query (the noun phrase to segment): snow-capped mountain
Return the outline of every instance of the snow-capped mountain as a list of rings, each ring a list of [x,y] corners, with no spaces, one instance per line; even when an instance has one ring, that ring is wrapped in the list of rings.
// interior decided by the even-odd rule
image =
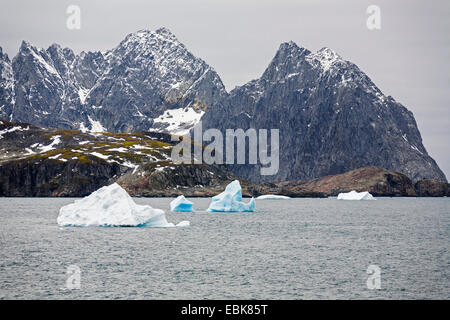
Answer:
[[[109,130],[120,131],[132,131],[148,129],[161,130],[168,126],[171,133],[182,133],[192,127],[201,117],[204,111],[212,104],[220,100],[225,96],[226,92],[220,79],[216,72],[202,60],[195,57],[185,48],[167,28],[161,28],[154,32],[146,30],[139,31],[129,35],[113,50],[107,53],[108,67],[86,94],[85,102],[93,119],[103,120],[102,125]]]
[[[77,55],[71,50],[55,44],[44,50],[23,42],[18,53],[12,61],[0,50],[0,119],[25,122],[40,126],[98,132],[102,131],[119,132],[154,131],[185,134],[202,118],[203,128],[235,129],[239,128],[280,129],[280,170],[274,176],[260,176],[259,165],[240,165],[232,167],[234,173],[255,182],[264,181],[310,179],[372,165],[403,173],[415,181],[421,178],[434,178],[446,181],[445,176],[424,148],[413,114],[391,97],[383,94],[363,71],[327,47],[313,53],[291,42],[283,43],[261,77],[227,93],[217,73],[202,60],[192,55],[167,28],[162,28],[155,31],[143,30],[130,34],[116,47],[105,52],[83,52]]]
[[[1,99],[0,117],[12,121],[22,121],[49,127],[80,129],[84,131],[115,131],[125,132],[145,130],[168,131],[181,134],[188,131],[201,117],[206,109],[212,104],[222,99],[226,94],[225,88],[216,72],[202,60],[194,56],[176,38],[168,29],[162,28],[155,31],[143,30],[130,34],[115,48],[106,52],[85,52],[75,55],[72,50],[54,44],[45,50],[37,48],[24,41],[11,64],[6,54],[1,53],[0,58],[1,77],[0,81]]]
[[[169,134],[154,132],[120,133],[85,133],[75,130],[42,128],[29,124],[0,120],[0,197],[29,196],[72,196],[76,197],[85,196],[103,186],[117,182],[133,196],[175,197],[181,194],[194,197],[209,197],[219,194],[230,182],[238,179],[223,166],[202,164],[183,164],[171,159],[171,150],[174,144]],[[367,167],[351,171],[344,174],[329,176],[307,181],[285,181],[276,183],[268,182],[256,185],[239,178],[243,189],[243,194],[247,196],[255,196],[271,194],[284,195],[292,197],[318,197],[335,196],[339,193],[354,190],[367,190],[377,196],[450,196],[450,184],[434,179],[422,179],[413,184],[409,178],[402,174],[375,167]]]
[[[415,181],[421,178],[435,178],[446,181],[445,176],[423,146],[421,136],[412,113],[390,96],[385,96],[366,75],[354,64],[345,60],[328,47],[313,53],[291,42],[282,44],[270,64],[261,77],[231,91],[228,97],[219,104],[208,109],[202,119],[203,129],[218,128],[222,130],[235,128],[280,129],[280,168],[275,176],[260,176],[260,165],[240,165],[230,166],[234,173],[255,182],[309,179],[345,172],[354,169],[372,165],[403,173]]]
[[[84,111],[78,97],[78,84],[74,76],[72,67],[75,57],[71,50],[62,48],[55,44],[45,50],[37,48],[24,41],[21,46],[18,53],[12,61],[12,66],[14,82],[14,90],[13,94],[15,103],[11,107],[11,113],[6,115],[3,119],[12,120],[18,120],[39,125],[44,125],[52,127],[69,128],[73,127],[83,116]]]

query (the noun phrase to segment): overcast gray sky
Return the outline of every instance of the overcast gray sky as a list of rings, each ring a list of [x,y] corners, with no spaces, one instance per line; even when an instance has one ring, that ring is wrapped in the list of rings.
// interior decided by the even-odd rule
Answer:
[[[299,45],[314,51],[326,46],[335,50],[344,58],[358,64],[384,93],[392,96],[413,112],[423,137],[425,147],[450,179],[450,115],[450,1],[362,0],[191,0],[107,0],[36,0],[32,1],[16,0],[0,0],[0,45],[12,58],[16,53],[22,40],[27,40],[40,47],[46,47],[55,42],[71,48],[77,53],[83,50],[103,50],[113,48],[129,33],[145,28],[154,30],[162,26],[169,28],[188,49],[216,69],[228,90],[260,76],[274,55],[281,42],[292,40]],[[81,8],[81,30],[68,30],[66,26],[66,8],[73,3]],[[366,26],[366,8],[373,4],[381,7],[381,30],[368,30]]]

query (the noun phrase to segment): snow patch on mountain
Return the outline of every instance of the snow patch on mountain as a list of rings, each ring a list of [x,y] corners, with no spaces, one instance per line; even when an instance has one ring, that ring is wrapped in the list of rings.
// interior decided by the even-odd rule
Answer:
[[[80,100],[81,103],[84,104],[86,99],[86,97],[90,90],[88,89],[79,88],[78,93]]]
[[[30,127],[24,128],[20,126],[16,126],[8,129],[5,129],[0,131],[0,139],[2,139],[4,134],[11,133],[17,131],[25,131],[30,129],[28,128]]]
[[[323,72],[327,72],[333,65],[335,63],[338,61],[342,61],[342,58],[333,50],[329,48],[325,47],[314,53],[310,53],[310,54],[306,56],[306,60],[312,65],[315,67],[319,67],[321,68]]]
[[[102,159],[106,160],[110,157],[107,155],[106,155],[96,152],[91,152],[90,154]]]
[[[92,119],[92,118],[88,116],[88,118],[91,124],[91,132],[105,132],[106,130],[99,121],[96,121]]]
[[[50,151],[56,149],[55,146],[61,143],[61,136],[59,135],[55,135],[57,136],[53,136],[51,139],[52,142],[48,145],[44,146],[39,146],[38,148],[40,151],[42,153]]]
[[[162,132],[168,132],[179,135],[183,135],[189,132],[192,127],[199,122],[205,111],[199,111],[195,110],[191,107],[186,108],[182,108],[166,110],[163,114],[158,117],[154,119],[154,123],[159,124],[165,126],[160,129],[158,128],[152,130]]]

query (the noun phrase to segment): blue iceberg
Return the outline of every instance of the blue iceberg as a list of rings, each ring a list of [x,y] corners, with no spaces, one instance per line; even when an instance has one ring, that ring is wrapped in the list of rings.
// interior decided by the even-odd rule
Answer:
[[[176,212],[193,212],[193,203],[185,198],[183,195],[180,195],[170,203],[170,207],[171,211]]]
[[[234,180],[234,181],[227,185],[225,191],[213,197],[210,205],[207,211],[212,212],[253,212],[255,207],[255,199],[253,198],[247,203],[242,202],[242,190],[240,184],[238,180]]]

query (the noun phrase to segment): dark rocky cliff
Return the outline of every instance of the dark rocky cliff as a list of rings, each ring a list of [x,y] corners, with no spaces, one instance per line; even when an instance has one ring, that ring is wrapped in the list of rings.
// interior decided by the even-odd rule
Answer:
[[[0,120],[0,196],[13,197],[17,196],[34,197],[85,196],[103,186],[117,182],[127,189],[131,195],[142,196],[175,196],[181,194],[196,196],[211,196],[222,191],[228,183],[237,178],[222,166],[198,165],[187,165],[173,162],[171,158],[172,143],[169,135],[163,133],[147,132],[123,133],[84,133],[75,130],[49,129],[37,127],[29,124]]]
[[[259,165],[249,166],[234,165],[229,167],[235,174],[255,182],[307,179],[322,177],[372,165],[403,173],[414,181],[424,178],[432,178],[446,181],[446,177],[426,151],[412,113],[390,96],[385,96],[366,75],[354,64],[343,59],[331,49],[325,48],[314,53],[291,42],[282,44],[270,64],[261,77],[233,90],[226,99],[208,109],[202,120],[203,129],[218,128],[223,132],[227,129],[280,129],[280,169],[276,175],[261,177]]]
[[[181,194],[193,197],[211,197],[221,192],[230,181],[240,179],[244,196],[256,196],[264,194],[280,194],[295,197],[319,197],[332,196],[353,190],[370,192],[376,196],[450,196],[450,184],[435,180],[423,179],[414,184],[403,174],[376,167],[361,168],[343,174],[328,176],[319,179],[309,180],[270,182],[255,184],[237,177],[223,166],[199,164],[182,164],[172,161],[171,154],[173,144],[169,135],[162,133],[139,132],[131,133],[84,133],[75,130],[47,129],[24,123],[17,123],[0,120],[0,196],[14,197],[19,196],[29,197],[64,196],[78,197],[87,195],[101,187],[116,182],[123,186],[133,196],[174,197]]]

